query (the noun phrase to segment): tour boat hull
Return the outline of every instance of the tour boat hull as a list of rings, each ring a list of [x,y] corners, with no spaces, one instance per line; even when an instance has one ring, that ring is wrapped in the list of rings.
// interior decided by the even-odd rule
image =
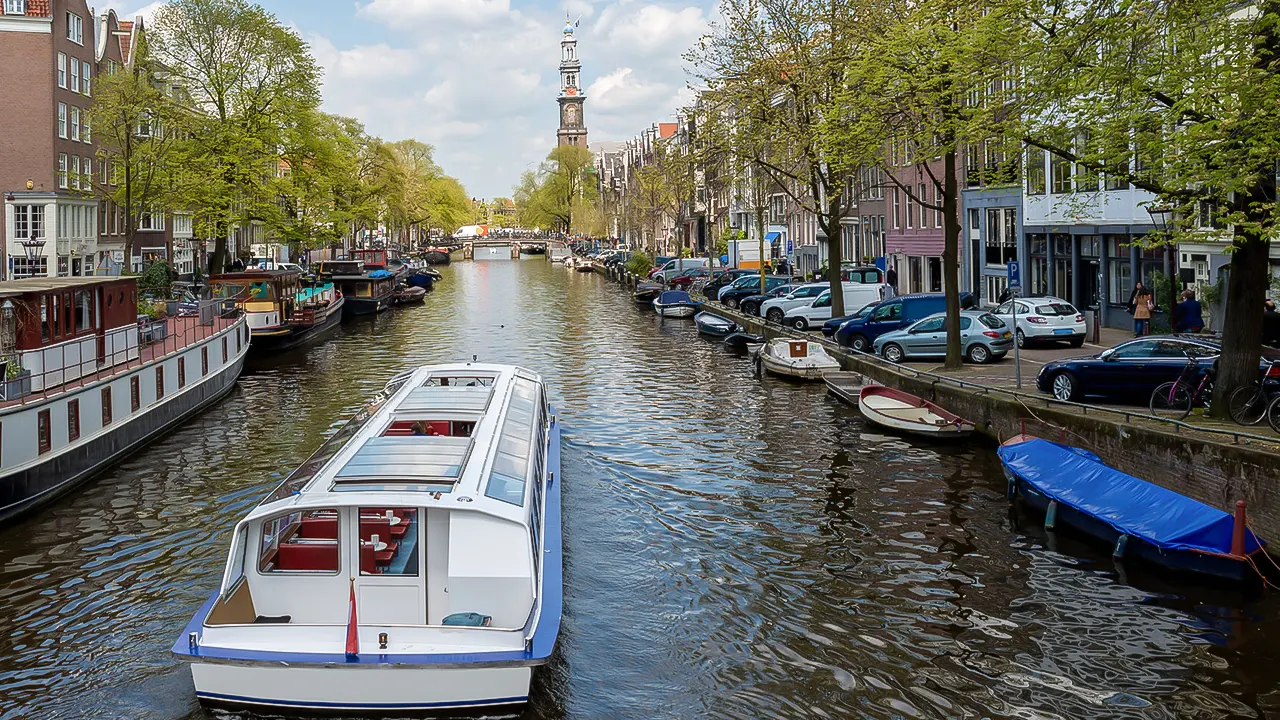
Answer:
[[[309,325],[295,325],[252,331],[250,349],[255,356],[262,354],[285,351],[321,338],[340,324],[344,314],[345,297],[339,297],[323,310],[324,314],[323,319]]]
[[[956,438],[968,436],[975,428],[972,423],[932,403],[905,392],[880,385],[866,385],[860,390],[858,406],[861,413],[867,420],[883,427],[915,435],[936,438]]]
[[[182,355],[186,357],[186,386],[166,394],[160,402],[144,406],[127,418],[118,416],[108,426],[93,434],[86,433],[79,441],[40,455],[37,460],[0,475],[0,524],[5,524],[57,498],[99,474],[214,404],[232,390],[242,370],[249,343],[235,341],[235,333],[243,335],[247,326],[243,318],[192,347]],[[20,443],[20,427],[32,427],[31,445],[35,444],[34,432],[37,414],[51,411],[66,416],[68,402],[75,401],[82,407],[96,407],[105,387],[110,386],[113,398],[123,398],[127,406],[132,378],[140,378],[139,387],[155,388],[156,367],[163,366],[166,377],[176,378],[179,355],[174,354],[98,381],[85,383],[82,387],[57,394],[47,399],[0,410],[0,420],[8,437]],[[211,365],[209,375],[198,377],[202,347],[213,358],[221,358],[223,338],[230,338],[227,361]]]
[[[387,666],[375,671],[359,666],[330,665],[319,667],[282,665],[273,663],[235,665],[194,663],[191,667],[197,698],[207,706],[231,709],[261,709],[379,714],[475,710],[518,706],[527,702],[532,674],[532,667],[453,668],[403,667]]]

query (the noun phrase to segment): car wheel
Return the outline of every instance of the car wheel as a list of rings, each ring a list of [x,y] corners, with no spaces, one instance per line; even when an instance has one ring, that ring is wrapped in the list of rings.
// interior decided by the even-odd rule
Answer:
[[[1076,380],[1070,372],[1063,371],[1055,375],[1051,382],[1052,393],[1056,399],[1064,401],[1073,401],[1077,399],[1079,393]]]
[[[1083,346],[1084,342],[1084,337],[1079,337],[1077,338],[1072,338],[1069,342],[1071,347],[1075,348],[1079,348]]]
[[[977,364],[983,364],[989,362],[991,358],[991,352],[984,344],[976,343],[969,348],[968,356],[970,361]]]
[[[777,308],[771,308],[767,313],[767,320],[776,323],[781,324],[785,316],[782,310]]]
[[[1019,348],[1027,348],[1027,342],[1024,334],[1022,330],[1018,329],[1016,332],[1016,341]]]
[[[754,303],[744,303],[741,307],[741,311],[748,316],[753,316],[758,315],[759,306]]]
[[[885,359],[893,363],[900,363],[904,356],[903,349],[898,345],[894,343],[888,343],[882,349],[882,354]]]
[[[734,298],[729,298],[726,302],[727,307],[732,308],[736,308],[740,305],[738,299]]]
[[[808,329],[808,325],[807,320],[803,317],[797,317],[792,320],[790,324],[793,328],[797,330],[804,331]]]
[[[856,335],[851,339],[850,346],[853,350],[860,352],[867,352],[870,344],[866,337],[862,335]]]

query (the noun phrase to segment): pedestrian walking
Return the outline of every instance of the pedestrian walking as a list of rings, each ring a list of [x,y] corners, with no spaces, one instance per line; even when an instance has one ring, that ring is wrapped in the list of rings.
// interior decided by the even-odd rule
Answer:
[[[886,280],[887,284],[894,288],[896,293],[898,286],[898,275],[896,269],[893,267],[889,267],[886,274]]]
[[[1139,281],[1136,285],[1131,303],[1131,311],[1134,321],[1134,337],[1140,337],[1149,334],[1149,327],[1151,315],[1154,305],[1150,295],[1146,289]]]
[[[1198,333],[1202,331],[1204,325],[1201,302],[1197,301],[1193,290],[1188,289],[1183,291],[1181,300],[1174,309],[1173,327],[1175,332]]]

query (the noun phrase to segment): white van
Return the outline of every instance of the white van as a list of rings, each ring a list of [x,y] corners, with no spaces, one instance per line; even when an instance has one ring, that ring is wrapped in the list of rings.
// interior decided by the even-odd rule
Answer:
[[[808,304],[788,310],[781,324],[802,330],[820,326],[832,317],[830,289],[828,289]],[[848,311],[856,310],[869,303],[881,301],[893,297],[894,291],[890,285],[882,283],[868,283],[842,282],[844,307]]]
[[[794,308],[808,305],[825,292],[829,293],[829,283],[808,283],[795,288],[787,295],[765,301],[760,307],[759,315],[772,322],[781,323],[788,311]]]
[[[692,258],[672,259],[650,275],[650,281],[664,283],[680,275],[684,272],[697,268],[706,268],[709,262],[707,258]],[[723,267],[719,260],[715,259],[711,267],[716,268]]]

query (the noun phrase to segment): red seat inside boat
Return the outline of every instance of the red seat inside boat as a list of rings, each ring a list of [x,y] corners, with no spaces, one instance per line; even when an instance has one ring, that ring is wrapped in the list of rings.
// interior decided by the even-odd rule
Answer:
[[[360,520],[361,540],[370,540],[375,533],[381,541],[386,542],[393,548],[395,547],[394,539],[402,537],[408,529],[408,523],[402,520],[400,524],[392,526],[389,518],[384,516],[362,515]],[[311,539],[338,539],[338,521],[336,517],[312,517],[303,519],[298,533],[299,537]]]
[[[471,422],[401,420],[394,422],[383,432],[383,436],[414,436],[413,426],[420,422],[424,422],[428,436],[469,437],[475,425]]]
[[[336,572],[338,568],[338,547],[336,540],[332,542],[287,542],[279,544],[275,562],[275,569],[285,571],[315,571]]]

